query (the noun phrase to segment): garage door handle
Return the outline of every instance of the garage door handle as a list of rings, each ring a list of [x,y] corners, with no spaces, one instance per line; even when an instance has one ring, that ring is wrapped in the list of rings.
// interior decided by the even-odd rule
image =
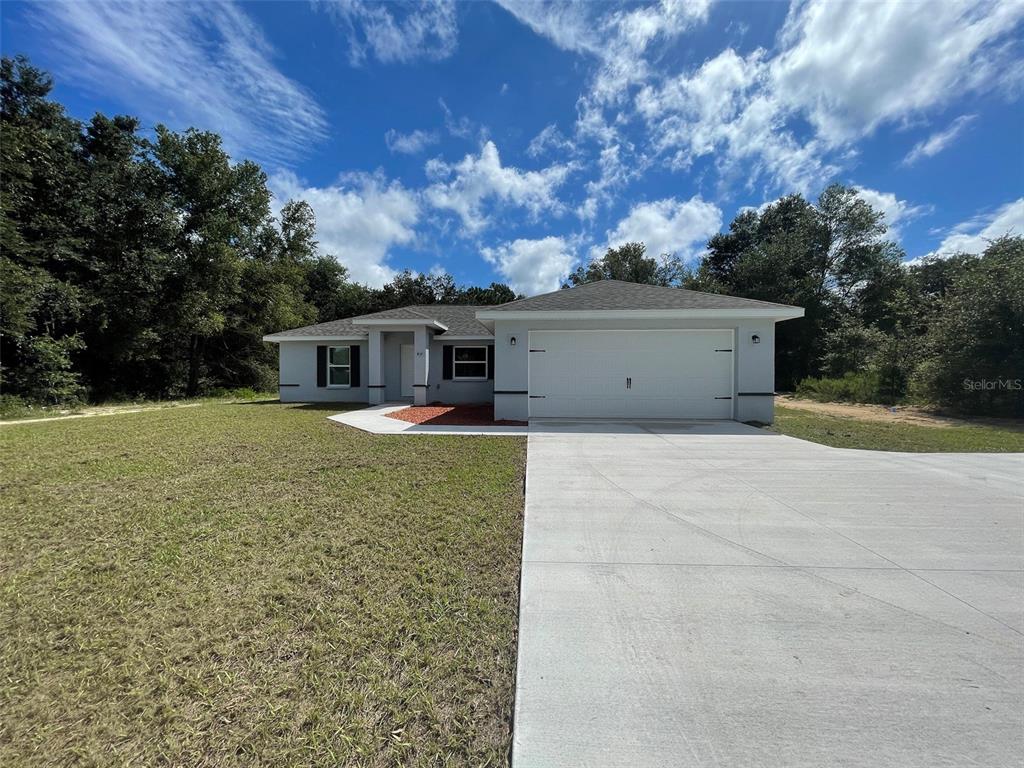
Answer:
[[[626,389],[631,389],[631,377],[626,377]]]

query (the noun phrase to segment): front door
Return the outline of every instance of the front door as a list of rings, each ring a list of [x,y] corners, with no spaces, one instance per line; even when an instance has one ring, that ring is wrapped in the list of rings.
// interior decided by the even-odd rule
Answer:
[[[414,366],[414,346],[402,344],[401,349],[401,397],[413,397]]]

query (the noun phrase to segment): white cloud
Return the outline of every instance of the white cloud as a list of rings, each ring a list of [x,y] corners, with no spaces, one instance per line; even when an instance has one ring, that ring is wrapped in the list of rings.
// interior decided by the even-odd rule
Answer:
[[[527,149],[527,155],[533,158],[537,158],[550,151],[565,151],[570,152],[574,150],[574,144],[562,134],[555,124],[549,124],[532,139]]]
[[[690,74],[682,74],[665,81],[659,86],[647,85],[638,92],[635,101],[638,112],[646,121],[656,150],[669,156],[671,166],[677,169],[688,168],[696,158],[713,156],[720,174],[727,177],[743,174],[751,187],[754,179],[764,174],[777,186],[806,193],[838,170],[823,160],[823,149],[815,139],[801,141],[785,128],[784,117],[771,97],[765,93],[770,69],[764,49],[757,49],[745,57],[728,48]]]
[[[468,139],[479,138],[481,141],[486,139],[488,134],[486,127],[477,125],[466,116],[461,116],[456,118],[443,98],[439,98],[438,103],[444,114],[445,126],[449,133],[457,138]]]
[[[392,128],[385,133],[385,141],[388,148],[392,153],[415,154],[422,152],[425,148],[438,142],[439,138],[435,132],[430,132],[417,129],[407,134],[400,133]]]
[[[457,48],[457,33],[456,10],[453,0],[419,0],[403,3],[374,3],[361,0],[329,0],[317,4],[345,31],[349,46],[349,61],[354,66],[361,66],[371,54],[382,63],[407,62],[419,59],[440,60],[451,56]]]
[[[1022,2],[996,4],[983,0],[964,3],[836,3],[823,0],[794,3],[779,37],[780,52],[773,58],[761,48],[743,56],[728,48],[693,70],[668,78],[655,78],[638,90],[635,100],[636,111],[645,119],[656,150],[667,156],[673,168],[687,168],[697,157],[712,156],[723,179],[744,176],[751,187],[755,179],[765,175],[774,187],[807,193],[831,179],[853,155],[852,144],[884,123],[905,123],[967,91],[994,87],[1014,77],[1019,67],[1006,66],[1012,55],[1007,39],[1024,14]],[[794,129],[803,119],[810,123],[811,133]],[[942,149],[937,140],[928,151]],[[956,136],[943,137],[946,144]]]
[[[482,252],[485,259],[494,266],[516,293],[531,295],[557,290],[575,264],[576,260],[565,240],[560,237],[546,237],[538,240],[520,239],[504,243],[494,248],[483,248]]]
[[[586,198],[576,211],[577,216],[584,221],[594,221],[601,206],[611,202],[615,191],[625,186],[630,180],[640,177],[648,167],[647,158],[635,155],[633,145],[616,143],[605,146],[598,155],[597,165],[600,173],[598,177],[589,181],[585,185]]]
[[[466,233],[477,233],[490,223],[484,209],[485,203],[490,202],[524,208],[535,218],[542,213],[559,216],[565,208],[554,194],[570,173],[572,166],[555,164],[539,171],[523,171],[513,167],[502,166],[497,147],[492,141],[487,141],[482,147],[479,155],[467,154],[463,160],[453,165],[438,159],[429,160],[425,169],[433,182],[425,191],[426,200],[436,208],[450,210],[459,215]]]
[[[601,257],[606,249],[620,246],[625,243],[637,241],[645,243],[648,255],[655,257],[665,254],[674,254],[686,260],[703,254],[706,241],[720,230],[722,225],[722,212],[717,206],[704,200],[698,195],[682,202],[672,198],[638,204],[614,228],[606,233],[606,245],[593,248],[591,254],[593,258]]]
[[[568,2],[538,2],[534,0],[497,0],[498,4],[539,35],[546,37],[557,46],[565,50],[581,53],[599,54],[601,47],[601,39],[596,28],[595,19],[599,5],[581,0],[572,0]]]
[[[309,187],[290,171],[272,175],[269,182],[278,208],[290,199],[303,199],[312,206],[317,218],[317,235],[322,251],[333,255],[349,269],[353,280],[379,287],[394,276],[395,270],[386,263],[391,246],[410,244],[415,238],[415,226],[419,219],[420,211],[417,196],[397,182],[388,183],[380,175],[352,174],[344,176],[335,184],[324,187]]]
[[[148,122],[165,122],[176,128],[195,127],[220,133],[229,152],[271,162],[288,162],[306,154],[310,146],[326,136],[327,124],[322,110],[305,88],[281,73],[274,65],[275,52],[243,9],[229,2],[192,3],[97,2],[46,2],[33,7],[34,19],[52,35],[51,46],[58,53],[61,74],[125,103]]]
[[[1024,236],[1024,196],[1006,204],[993,212],[975,217],[954,227],[935,250],[929,255],[943,258],[959,253],[980,254],[987,248],[990,242],[1004,235]]]
[[[722,187],[742,178],[750,189],[763,178],[772,189],[809,193],[830,180],[855,157],[855,143],[884,124],[903,126],[967,93],[989,89],[1012,90],[1024,80],[1017,29],[1024,12],[1022,1],[967,0],[957,3],[838,3],[827,0],[794,1],[773,52],[723,50],[695,68],[668,74],[660,56],[674,40],[708,17],[708,4],[654,3],[626,7],[584,2],[554,4],[521,0],[501,0],[501,4],[523,22],[558,46],[594,60],[592,79],[578,101],[574,148],[581,153],[590,139],[604,149],[617,145],[631,166],[660,159],[676,170],[686,169],[699,157],[713,158]],[[623,129],[637,115],[644,120],[649,134],[627,150]],[[579,210],[585,218],[593,214],[601,198],[590,194]],[[616,189],[616,182],[607,177],[606,189]]]
[[[644,55],[654,41],[672,39],[707,17],[710,4],[707,0],[665,0],[651,4],[625,7],[616,5],[578,0],[574,2],[537,2],[533,0],[498,0],[500,4],[520,21],[564,50],[591,55],[598,60],[599,65],[590,89],[589,98],[600,104],[621,102],[629,86],[644,79],[648,71],[648,64]]]
[[[1014,29],[1024,14],[1024,3],[983,0],[968,2],[937,2],[841,3],[828,0],[814,0],[793,5],[780,36],[784,52],[772,62],[772,93],[781,105],[802,112],[816,128],[819,136],[835,146],[868,134],[884,122],[901,122],[969,91],[997,86],[1012,69],[1003,66],[1013,54],[999,42],[1012,39]]]
[[[883,220],[888,230],[887,237],[898,241],[900,237],[899,225],[910,221],[931,211],[930,206],[918,205],[913,205],[904,200],[899,200],[893,192],[882,192],[864,187],[855,187],[859,196],[869,204],[874,210],[883,214]]]
[[[977,115],[971,114],[958,117],[944,130],[933,134],[915,145],[903,160],[903,165],[909,166],[921,159],[927,157],[932,157],[940,153],[956,140],[972,121],[976,119]]]
[[[626,181],[643,173],[650,160],[622,136],[618,123],[627,117],[620,110],[626,103],[630,90],[650,77],[652,69],[648,59],[657,44],[667,44],[695,25],[707,19],[710,4],[709,0],[663,0],[653,3],[625,6],[579,0],[572,2],[535,2],[531,0],[499,0],[501,5],[523,23],[561,48],[594,58],[596,66],[587,90],[578,100],[574,147],[583,139],[596,140],[602,147],[599,163],[600,177],[588,185],[586,200],[578,207],[577,213],[584,220],[592,220],[601,205]],[[606,118],[605,109],[618,110],[611,120]]]

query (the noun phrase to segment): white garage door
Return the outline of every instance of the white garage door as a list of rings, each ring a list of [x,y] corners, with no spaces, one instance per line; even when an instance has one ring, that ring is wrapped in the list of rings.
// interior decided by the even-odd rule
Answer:
[[[653,331],[531,331],[529,335],[529,400],[531,417],[589,417],[731,419],[733,412],[733,330]]]

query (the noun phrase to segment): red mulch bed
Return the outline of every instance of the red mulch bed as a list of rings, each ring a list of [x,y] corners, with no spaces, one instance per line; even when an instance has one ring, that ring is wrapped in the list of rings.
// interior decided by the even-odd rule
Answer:
[[[416,424],[452,426],[526,426],[528,422],[509,420],[494,420],[493,405],[434,405],[425,406],[413,406],[386,414],[388,417]]]

